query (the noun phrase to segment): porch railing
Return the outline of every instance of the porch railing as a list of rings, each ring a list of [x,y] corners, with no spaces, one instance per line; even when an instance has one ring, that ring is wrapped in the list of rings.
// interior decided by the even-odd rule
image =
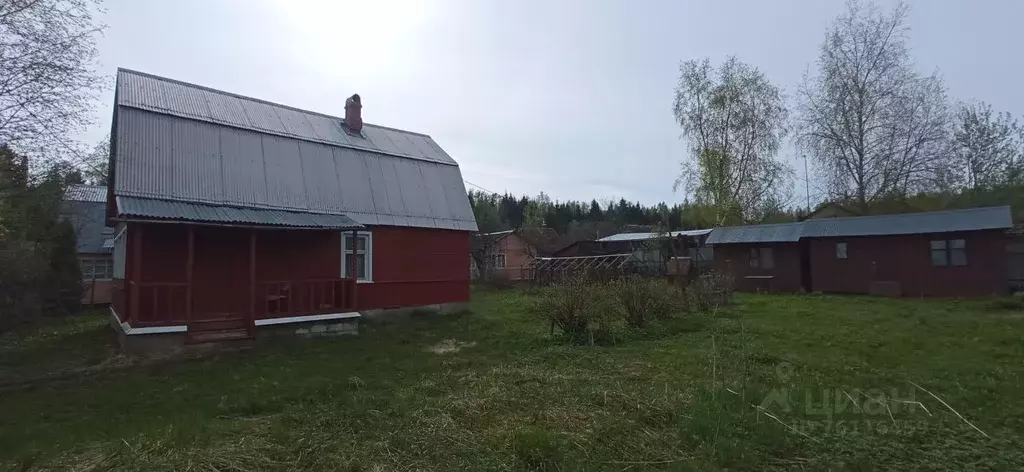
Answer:
[[[187,322],[187,300],[188,284],[182,282],[138,283],[130,280],[129,284],[130,292],[130,309],[132,320],[140,323],[169,322]]]
[[[313,279],[307,280],[262,281],[255,283],[255,299],[252,305],[254,319],[334,313],[355,310],[355,299],[356,282],[351,279]],[[237,310],[210,310],[203,307],[204,302],[193,299],[191,310],[188,309],[188,284],[183,282],[139,283],[130,280],[121,288],[115,288],[113,294],[113,304],[121,318],[143,326],[157,324],[181,324],[208,319],[213,312],[219,315],[235,315],[240,319],[248,319],[250,306],[238,306]],[[249,295],[239,295],[239,300],[248,299]],[[234,293],[225,293],[224,297],[233,297]]]
[[[290,316],[334,313],[354,310],[355,304],[354,294],[356,285],[352,279],[317,279],[313,280],[256,282],[256,319]]]

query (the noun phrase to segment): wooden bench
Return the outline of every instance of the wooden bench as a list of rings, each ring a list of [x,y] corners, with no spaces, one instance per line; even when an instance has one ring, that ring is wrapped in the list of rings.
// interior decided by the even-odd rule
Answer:
[[[750,276],[745,276],[743,279],[751,281],[755,288],[755,293],[762,293],[762,286],[765,293],[771,293],[771,285],[773,280],[776,276],[766,275],[752,275]]]

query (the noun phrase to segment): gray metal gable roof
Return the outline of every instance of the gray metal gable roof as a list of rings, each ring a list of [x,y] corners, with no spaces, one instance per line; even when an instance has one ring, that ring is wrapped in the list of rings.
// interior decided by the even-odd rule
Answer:
[[[238,207],[270,209],[325,214],[346,215],[362,225],[408,226],[473,231],[477,228],[459,168],[456,164],[421,158],[414,158],[308,139],[284,133],[190,117],[186,113],[159,111],[154,108],[122,105],[116,111],[114,185],[115,195]],[[266,103],[235,98],[239,107],[272,107]],[[166,93],[155,93],[147,100],[168,107]],[[124,88],[118,83],[118,104],[127,103],[120,96]],[[364,127],[364,134],[373,135],[371,127]],[[151,91],[144,87],[132,93]],[[126,76],[125,71],[119,71],[119,79]],[[131,73],[130,77],[149,77]],[[186,88],[188,92],[205,91]],[[179,104],[176,108],[189,109]]]
[[[707,244],[782,242],[794,242],[802,238],[902,235],[1004,229],[1012,227],[1012,217],[1009,205],[956,210],[841,218],[815,219],[797,223],[715,228],[707,240]]]
[[[709,234],[713,229],[698,229],[696,230],[685,230],[662,233],[620,233],[597,239],[598,242],[640,241],[653,239],[659,237],[700,236]]]
[[[94,202],[98,202],[102,203],[106,202],[107,190],[106,186],[98,186],[79,184],[73,184],[68,187],[65,193],[64,200],[69,201]]]
[[[715,228],[707,238],[706,244],[730,244],[784,242],[797,242],[801,236],[801,223],[788,223],[784,224],[776,224]]]
[[[1012,224],[1012,217],[1009,205],[956,210],[870,216],[820,219],[803,221],[802,237],[831,237],[921,234],[1010,228]]]
[[[458,165],[433,139],[426,135],[364,123],[361,136],[345,131],[342,118],[304,110],[126,69],[118,69],[115,105],[135,108],[304,140],[453,165]]]

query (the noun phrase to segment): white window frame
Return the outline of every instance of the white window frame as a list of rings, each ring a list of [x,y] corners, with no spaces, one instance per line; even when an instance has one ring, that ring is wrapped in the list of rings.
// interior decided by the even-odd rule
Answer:
[[[848,244],[845,242],[837,242],[836,245],[836,259],[848,259]]]
[[[356,255],[361,253],[365,255],[366,266],[365,277],[359,279],[357,273],[357,283],[373,283],[373,272],[372,253],[373,247],[372,232],[366,231],[358,231],[357,237],[365,237],[366,243],[366,248],[357,248]],[[352,235],[351,231],[342,232],[341,246],[342,258],[342,264],[340,274],[342,278],[346,277],[345,272],[350,263],[349,256],[345,243]]]
[[[493,268],[498,269],[505,269],[507,262],[506,253],[496,253],[491,256],[492,258],[492,264]],[[498,262],[500,259],[500,265]]]
[[[98,281],[109,281],[113,279],[114,273],[114,262],[112,256],[96,255],[84,255],[79,257],[79,262],[82,273],[82,279],[87,282]],[[95,277],[95,270],[99,264],[101,262],[104,269],[110,269],[106,277]],[[86,276],[85,268],[88,262],[92,276]]]

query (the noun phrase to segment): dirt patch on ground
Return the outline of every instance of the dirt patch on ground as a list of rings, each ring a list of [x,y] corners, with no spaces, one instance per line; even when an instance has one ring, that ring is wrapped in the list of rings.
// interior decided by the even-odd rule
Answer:
[[[438,354],[446,354],[458,352],[462,349],[472,347],[477,344],[474,342],[462,342],[452,339],[446,339],[436,344],[428,347],[426,351]]]

